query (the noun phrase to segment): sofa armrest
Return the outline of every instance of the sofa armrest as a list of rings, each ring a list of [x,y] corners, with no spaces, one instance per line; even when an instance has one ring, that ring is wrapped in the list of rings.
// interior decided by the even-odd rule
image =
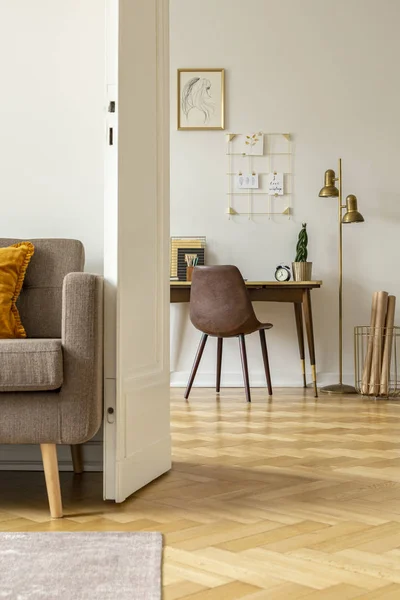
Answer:
[[[62,300],[62,338],[64,381],[60,394],[59,408],[60,412],[61,436],[63,443],[82,443],[92,437],[100,426],[102,418],[103,360],[103,278],[97,275],[73,271],[64,278]]]

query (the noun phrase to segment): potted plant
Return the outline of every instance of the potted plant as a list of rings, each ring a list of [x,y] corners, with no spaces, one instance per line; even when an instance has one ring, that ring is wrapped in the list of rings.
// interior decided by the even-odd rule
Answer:
[[[295,260],[292,264],[292,268],[293,276],[294,281],[310,281],[312,278],[312,262],[307,262],[308,252],[307,246],[308,244],[308,237],[306,228],[307,224],[303,222],[302,228],[299,234],[296,249],[296,255]]]

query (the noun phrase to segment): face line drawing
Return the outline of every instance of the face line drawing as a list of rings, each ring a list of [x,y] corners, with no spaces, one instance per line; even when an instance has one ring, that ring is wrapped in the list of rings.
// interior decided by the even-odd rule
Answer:
[[[215,109],[215,105],[211,93],[211,81],[205,78],[193,77],[184,85],[181,95],[181,104],[182,110],[188,122],[190,113],[193,109],[199,110],[204,116],[204,124],[208,123]]]

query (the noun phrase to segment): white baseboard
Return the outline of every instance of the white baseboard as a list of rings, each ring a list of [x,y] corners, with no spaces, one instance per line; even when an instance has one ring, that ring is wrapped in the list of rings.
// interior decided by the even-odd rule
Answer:
[[[25,471],[43,471],[43,467],[39,445],[26,445],[9,444],[5,445],[0,445],[0,470]],[[82,446],[83,450],[84,470],[86,471],[103,472],[103,442],[100,440],[94,440],[88,442]],[[61,445],[57,447],[59,466],[59,471],[73,471],[71,456],[70,447],[66,445]]]
[[[277,388],[303,387],[303,382],[302,376],[298,373],[284,373],[274,372],[272,379],[272,385]],[[241,372],[224,372],[221,378],[221,387],[233,388],[238,387],[243,387],[243,376]],[[197,374],[193,388],[194,387],[214,388],[215,384],[215,372],[205,372]],[[170,383],[171,387],[186,387],[189,378],[190,372],[180,371],[173,371],[170,375]],[[332,384],[338,382],[338,373],[318,373],[317,378],[318,386],[322,386]],[[253,387],[266,387],[265,373],[261,372],[250,373],[250,385]],[[354,385],[354,375],[351,373],[343,375],[344,383]],[[307,383],[312,383],[311,374],[307,372]]]

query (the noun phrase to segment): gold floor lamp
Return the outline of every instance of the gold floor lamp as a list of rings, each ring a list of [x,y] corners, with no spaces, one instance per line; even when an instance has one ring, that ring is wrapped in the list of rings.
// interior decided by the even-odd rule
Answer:
[[[343,267],[342,236],[342,224],[351,223],[363,222],[364,218],[357,209],[357,199],[355,195],[348,195],[344,205],[342,199],[342,162],[339,158],[339,164],[338,177],[335,176],[335,172],[330,169],[325,172],[325,184],[319,193],[319,197],[338,197],[338,203],[339,239],[339,383],[326,386],[321,388],[321,392],[332,394],[341,394],[356,393],[356,389],[352,386],[343,384],[343,303],[342,299],[343,285]],[[334,184],[338,180],[338,188]],[[345,214],[341,211],[346,210]]]

